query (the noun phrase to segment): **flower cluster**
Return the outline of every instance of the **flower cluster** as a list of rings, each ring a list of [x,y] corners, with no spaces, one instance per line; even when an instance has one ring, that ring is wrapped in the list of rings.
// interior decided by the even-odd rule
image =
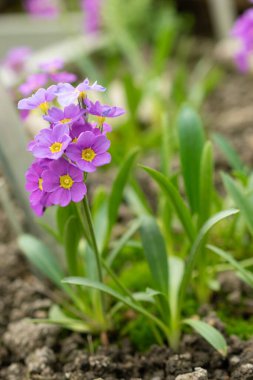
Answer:
[[[107,105],[103,105],[98,101],[94,103],[87,98],[88,91],[105,91],[105,88],[95,83],[91,85],[87,79],[76,87],[74,87],[68,83],[61,83],[57,85],[53,85],[46,89],[41,88],[30,97],[19,101],[18,108],[29,112],[34,109],[40,109],[45,120],[49,122],[49,127],[41,130],[28,145],[28,150],[36,157],[26,174],[26,188],[30,193],[30,204],[36,215],[41,216],[47,207],[54,205],[67,206],[71,201],[78,202],[84,198],[87,192],[85,181],[88,173],[94,172],[96,168],[109,163],[111,159],[108,149],[111,145],[105,133],[111,130],[110,125],[105,122],[106,118],[116,117],[123,114],[124,110],[118,107],[111,107]]]
[[[237,51],[235,55],[235,61],[238,68],[241,72],[245,72],[249,71],[251,66],[250,62],[252,58],[253,52],[253,9],[249,9],[241,15],[237,20],[232,30],[232,36],[236,38],[238,41],[239,46]]]
[[[60,9],[59,4],[60,6],[59,0],[42,0],[44,1],[38,0],[24,0],[24,7],[25,9],[32,17],[37,18],[47,18],[45,19],[55,18],[59,15]]]
[[[32,53],[30,48],[26,46],[20,46],[9,50],[6,55],[4,59],[1,61],[1,65],[10,70],[16,73],[20,73],[24,68],[27,61],[31,54]]]
[[[45,86],[48,82],[52,82],[56,83],[61,82],[66,82],[70,83],[75,82],[77,78],[75,74],[64,71],[64,61],[58,58],[56,59],[52,59],[44,62],[39,65],[39,72],[31,75],[27,78],[25,82],[19,86],[19,90],[21,94],[26,96],[31,94],[34,91],[41,87]]]

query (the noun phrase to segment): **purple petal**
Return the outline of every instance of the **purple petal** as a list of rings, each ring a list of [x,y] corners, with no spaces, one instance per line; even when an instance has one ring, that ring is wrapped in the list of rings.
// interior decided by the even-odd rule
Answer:
[[[95,154],[100,154],[105,152],[106,151],[107,151],[110,146],[110,141],[103,135],[101,136],[96,137],[96,139],[93,145],[92,144],[92,149],[97,153]]]
[[[97,138],[95,134],[91,132],[87,131],[80,134],[79,139],[78,137],[77,145],[83,147],[81,148],[91,147],[95,141],[96,137]]]
[[[60,188],[53,193],[52,193],[51,197],[51,201],[55,204],[59,205],[63,207],[67,206],[71,201],[71,194],[70,190],[61,188]]]
[[[74,202],[79,202],[83,199],[87,192],[87,189],[85,184],[83,183],[74,183],[71,189],[71,197]]]
[[[110,153],[106,152],[101,154],[100,154],[95,157],[92,162],[95,166],[100,166],[110,163],[111,159],[111,157]]]

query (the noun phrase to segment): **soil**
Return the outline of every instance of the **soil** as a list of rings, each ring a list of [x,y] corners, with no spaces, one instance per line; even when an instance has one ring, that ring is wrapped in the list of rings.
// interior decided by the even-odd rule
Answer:
[[[153,346],[145,353],[137,352],[127,339],[116,345],[112,342],[110,346],[100,347],[93,352],[91,338],[82,334],[72,333],[51,325],[32,323],[28,318],[46,318],[49,309],[52,304],[49,284],[35,276],[16,246],[15,238],[4,213],[0,208],[0,380],[134,380],[238,380],[253,380],[253,339],[244,342],[235,336],[228,336],[222,323],[208,307],[203,307],[200,313],[225,334],[229,347],[228,355],[225,359],[197,335],[184,335],[181,342],[179,353],[175,354],[166,346]],[[250,165],[253,161],[253,107],[252,79],[231,72],[209,98],[204,108],[210,130],[220,132],[228,138],[241,155],[244,161]],[[237,316],[239,307],[243,306],[243,315],[246,319],[253,315],[252,291],[244,285],[231,273],[222,274],[220,280],[222,292],[218,299],[213,299],[214,305],[225,303],[231,305],[230,312]],[[217,149],[218,167],[227,167],[226,162]]]

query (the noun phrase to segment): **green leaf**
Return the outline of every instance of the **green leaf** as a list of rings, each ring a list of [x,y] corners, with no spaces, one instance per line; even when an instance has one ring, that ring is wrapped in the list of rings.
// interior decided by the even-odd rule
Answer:
[[[228,162],[234,170],[241,172],[247,173],[248,171],[246,167],[242,161],[237,153],[227,139],[221,135],[217,133],[213,136],[215,142],[225,156]]]
[[[186,193],[187,194],[191,209],[193,214],[199,212],[199,195],[200,167],[200,163],[202,152],[204,145],[204,133],[201,121],[195,110],[185,105],[180,111],[177,122],[179,139],[179,145],[181,165],[184,181]]]
[[[233,258],[231,254],[219,248],[212,245],[207,245],[207,248],[216,254],[221,257],[232,265],[232,267],[238,271],[240,275],[240,278],[246,282],[249,286],[253,287],[253,274],[249,271],[244,268],[238,261]]]
[[[225,219],[230,216],[237,214],[239,211],[235,209],[230,209],[218,213],[211,217],[203,226],[199,232],[194,242],[190,251],[188,259],[186,264],[186,268],[182,282],[180,292],[180,302],[182,303],[183,298],[185,297],[185,293],[190,281],[192,273],[196,263],[199,256],[200,251],[199,249],[202,243],[206,237],[209,231],[219,222]]]
[[[202,321],[193,319],[187,319],[183,321],[184,323],[190,326],[198,333],[211,345],[223,356],[227,356],[227,345],[225,340],[223,336],[217,329],[210,325]]]
[[[142,218],[142,223],[140,231],[141,233],[141,238],[145,256],[149,265],[149,268],[153,278],[154,283],[157,289],[163,293],[168,294],[168,258],[164,239],[156,222],[154,218],[146,216]]]
[[[72,203],[65,207],[59,207],[57,208],[56,217],[57,225],[59,233],[59,237],[62,238],[62,244],[64,241],[64,235],[65,225],[70,217],[71,216],[75,215],[75,209]]]
[[[211,143],[208,141],[205,145],[202,153],[200,169],[200,197],[199,220],[199,227],[201,227],[205,221],[209,218],[211,209],[212,198],[213,186],[213,151]]]
[[[105,243],[106,236],[108,225],[108,220],[107,216],[108,210],[108,196],[104,188],[99,188],[95,193],[94,197],[92,201],[92,212],[95,234],[99,251],[101,252]]]
[[[46,277],[48,278],[55,284],[62,289],[62,285],[61,281],[64,276],[64,274],[60,268],[55,258],[53,253],[50,251],[48,247],[39,240],[31,235],[25,234],[18,237],[18,244],[22,251],[30,262]]]
[[[79,270],[78,265],[79,267],[78,260],[78,247],[81,236],[78,226],[79,219],[78,218],[74,216],[70,216],[65,225],[64,232],[64,241],[66,260],[67,260],[68,272],[71,275],[77,275],[80,273]]]
[[[140,219],[137,219],[137,220],[133,222],[127,230],[118,241],[116,241],[112,250],[109,254],[108,256],[107,263],[111,268],[112,264],[120,252],[127,243],[131,238],[137,231],[139,228],[141,224],[141,223]]]
[[[247,197],[236,183],[229,175],[223,173],[222,176],[223,181],[227,191],[233,199],[235,203],[236,207],[238,207],[241,213],[244,218],[247,225],[252,235],[253,233],[253,205],[251,201]]]
[[[151,168],[145,166],[141,166],[156,182],[172,204],[175,209],[180,220],[190,241],[194,241],[195,235],[195,229],[193,224],[191,215],[181,196],[178,191],[167,177],[155,170]]]
[[[169,301],[170,305],[171,317],[175,319],[178,317],[178,300],[179,292],[185,268],[184,261],[181,259],[175,256],[170,256],[169,259]]]
[[[110,236],[111,231],[116,221],[120,204],[122,199],[123,193],[128,180],[129,175],[139,151],[139,150],[135,149],[129,154],[123,162],[115,179],[113,183],[111,192],[109,196],[108,210],[108,214],[109,224],[108,229],[107,236]]]

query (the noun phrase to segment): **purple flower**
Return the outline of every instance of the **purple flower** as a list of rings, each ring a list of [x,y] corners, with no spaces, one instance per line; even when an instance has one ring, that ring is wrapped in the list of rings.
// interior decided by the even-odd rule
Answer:
[[[43,183],[42,174],[48,167],[48,160],[39,160],[34,162],[26,172],[26,190],[31,193],[29,198],[31,206],[34,211],[38,216],[42,216],[45,210],[50,204],[48,193],[45,192],[43,188]]]
[[[42,62],[39,66],[39,67],[43,72],[48,73],[52,73],[56,72],[64,67],[64,61],[60,58],[54,58],[56,59],[52,59]]]
[[[2,65],[11,70],[18,73],[18,72],[22,71],[26,62],[31,55],[31,49],[28,47],[24,46],[20,46],[9,50],[6,56],[2,62]]]
[[[253,52],[253,9],[249,9],[240,16],[237,20],[231,32],[232,36],[238,40],[239,45],[238,50],[235,55],[235,61],[240,71],[245,72],[250,69],[250,58]]]
[[[70,144],[66,151],[66,156],[75,162],[78,168],[85,172],[94,172],[98,166],[101,166],[107,164],[111,161],[111,156],[107,151],[110,145],[110,141],[103,135],[96,135],[92,132],[88,131],[80,134],[78,138],[76,143]]]
[[[89,114],[97,116],[99,126],[102,126],[104,122],[107,117],[111,118],[120,116],[124,114],[126,112],[121,108],[116,106],[112,107],[107,105],[102,105],[98,100],[94,103],[88,99],[86,98],[84,102],[86,106],[86,110]]]
[[[24,110],[31,110],[39,107],[44,113],[47,113],[49,106],[48,102],[50,102],[54,99],[56,95],[55,94],[57,87],[56,85],[52,85],[47,89],[41,88],[34,94],[31,97],[20,100],[18,104],[18,109]]]
[[[44,116],[44,119],[48,121],[53,124],[64,124],[69,125],[81,118],[81,117],[85,111],[84,110],[80,110],[79,106],[77,106],[73,104],[70,105],[64,108],[64,110],[54,107],[48,110],[48,114]]]
[[[88,33],[93,33],[99,31],[99,30],[101,26],[101,10],[102,0],[82,0],[81,2],[81,6],[84,13],[85,23],[84,22],[85,31]]]
[[[36,158],[47,158],[55,160],[59,159],[64,153],[64,152],[71,141],[71,137],[69,135],[69,131],[68,126],[64,125],[58,125],[51,129],[42,129],[39,133],[35,138],[35,140],[30,143],[27,150],[31,151]]]
[[[87,192],[86,186],[83,182],[83,172],[62,158],[56,161],[55,161],[50,164],[49,169],[43,172],[43,184],[45,191],[50,192],[50,200],[53,204],[57,204],[63,207],[67,206],[71,201],[75,202],[79,202],[83,199]]]
[[[47,83],[48,79],[47,75],[43,73],[36,73],[38,74],[33,74],[28,77],[25,83],[21,84],[19,87],[19,91],[24,95],[29,95],[34,91],[43,86]]]
[[[101,135],[101,133],[100,129],[92,126],[93,125],[87,122],[83,123],[77,122],[70,127],[70,136],[72,140],[72,143],[76,143],[80,134],[84,132],[88,132],[88,131],[93,133],[96,135]]]
[[[102,92],[106,90],[105,88],[100,85],[99,86],[96,82],[91,85],[89,84],[89,80],[86,78],[84,81],[75,88],[71,84],[67,83],[61,83],[59,84],[57,89],[56,94],[58,98],[58,102],[63,106],[67,106],[75,102],[78,98],[83,100],[86,96],[86,92],[91,90],[98,91]]]
[[[24,5],[26,10],[30,15],[34,17],[45,18],[49,19],[57,17],[59,13],[59,4],[57,0],[24,0]]]
[[[74,74],[69,72],[65,72],[65,71],[63,72],[57,72],[49,74],[50,79],[54,82],[58,83],[59,82],[64,82],[71,83],[76,81],[77,80],[77,76]]]

